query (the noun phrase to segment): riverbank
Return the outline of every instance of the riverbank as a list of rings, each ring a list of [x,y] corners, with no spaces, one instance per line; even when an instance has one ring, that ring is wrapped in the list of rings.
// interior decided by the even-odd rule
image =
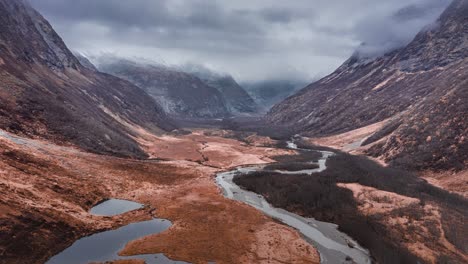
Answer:
[[[418,261],[426,263],[438,263],[449,260],[455,263],[464,263],[467,259],[465,252],[466,236],[457,236],[466,232],[465,220],[468,207],[468,202],[464,198],[435,187],[408,172],[384,167],[364,157],[354,156],[342,152],[338,152],[326,162],[328,169],[311,175],[293,175],[276,172],[263,172],[245,173],[234,178],[234,182],[249,191],[261,194],[273,205],[304,216],[338,224],[341,230],[355,238],[364,246],[368,248],[379,263],[414,263]]]
[[[296,229],[309,241],[318,249],[320,255],[321,263],[325,264],[342,263],[371,263],[371,259],[368,251],[359,246],[352,238],[343,233],[338,230],[336,225],[318,221],[312,218],[305,218],[298,215],[279,208],[274,208],[260,195],[242,189],[232,180],[239,174],[246,174],[259,172],[265,169],[263,166],[251,166],[249,167],[242,167],[228,172],[218,173],[216,180],[218,184],[222,189],[224,194],[227,198],[245,203],[282,222],[283,223]],[[330,153],[324,152],[321,160],[323,165],[313,171],[307,171],[301,173],[312,173],[322,171],[326,169],[325,164],[326,159],[330,156]],[[292,171],[290,175],[295,174]],[[354,246],[350,247],[351,243]]]
[[[254,147],[233,139],[211,136],[196,132],[185,136],[168,136],[150,139],[145,134],[146,146],[157,153],[164,145],[178,147],[165,149],[163,157],[152,160],[133,160],[90,154],[70,146],[59,146],[50,142],[19,137],[9,134],[0,137],[0,194],[2,198],[0,205],[0,222],[3,228],[0,232],[0,263],[42,263],[66,248],[79,238],[95,233],[118,228],[134,222],[140,222],[156,218],[169,219],[173,224],[168,230],[156,235],[151,235],[132,242],[120,253],[127,256],[149,253],[162,253],[171,259],[195,263],[205,263],[212,261],[219,263],[318,263],[319,259],[315,249],[306,242],[297,231],[279,223],[251,207],[225,198],[221,194],[214,180],[215,174],[232,166],[238,166],[254,160],[258,163],[268,163],[273,161],[269,157],[276,155],[286,155],[292,152],[268,147]],[[111,197],[130,200],[147,205],[142,209],[111,217],[90,215],[89,209],[98,202]],[[195,159],[185,157],[182,149],[189,153],[198,153]]]

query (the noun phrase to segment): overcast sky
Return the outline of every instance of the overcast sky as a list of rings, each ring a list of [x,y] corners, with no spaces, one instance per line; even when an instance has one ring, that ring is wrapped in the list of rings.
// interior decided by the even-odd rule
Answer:
[[[409,42],[420,29],[436,20],[450,0],[235,0],[30,0],[33,6],[47,18],[72,50],[91,55],[110,53],[125,57],[139,57],[172,65],[190,63],[201,64],[213,70],[230,73],[240,81],[271,79],[301,79],[310,80],[331,72],[352,54],[361,43],[367,43],[363,52],[375,55]]]

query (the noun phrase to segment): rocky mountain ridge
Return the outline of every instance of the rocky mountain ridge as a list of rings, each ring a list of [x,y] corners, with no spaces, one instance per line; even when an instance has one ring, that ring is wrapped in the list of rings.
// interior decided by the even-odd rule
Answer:
[[[160,106],[155,101],[139,88],[124,80],[105,74],[93,71],[83,67],[46,20],[24,0],[0,0],[0,128],[8,131],[33,137],[47,138],[59,142],[70,142],[85,149],[98,153],[135,157],[146,157],[135,140],[135,128],[139,127],[154,131],[169,130],[173,127]]]
[[[258,106],[254,100],[249,94],[231,75],[214,72],[200,65],[193,65],[192,64],[179,67],[181,71],[186,72],[199,78],[208,85],[218,90],[222,95],[229,111],[233,115],[254,113],[258,111]]]
[[[388,161],[405,166],[418,169],[454,169],[466,168],[467,154],[466,140],[467,128],[466,118],[468,113],[466,103],[468,70],[466,70],[468,53],[468,0],[455,0],[434,24],[420,32],[411,43],[406,46],[374,59],[365,58],[356,53],[332,74],[310,85],[293,96],[273,107],[267,116],[267,120],[278,125],[287,125],[297,132],[317,137],[338,134],[389,119],[388,125],[365,143],[381,141],[370,150],[373,155],[384,157]]]
[[[216,89],[208,85],[198,78],[190,74],[163,66],[136,62],[128,59],[114,58],[102,58],[97,65],[100,70],[127,80],[144,90],[159,103],[168,114],[178,118],[220,118],[229,116],[229,112],[222,94]]]
[[[219,118],[246,113],[253,113],[257,111],[257,105],[247,92],[236,82],[232,76],[213,72],[201,66],[181,66],[173,67],[153,62],[148,62],[130,59],[125,59],[107,55],[96,58],[98,67],[103,71],[120,77],[130,81],[145,90],[162,105],[165,106],[165,111],[174,116],[185,118]],[[192,96],[187,97],[188,93]],[[84,61],[88,59],[83,58]]]

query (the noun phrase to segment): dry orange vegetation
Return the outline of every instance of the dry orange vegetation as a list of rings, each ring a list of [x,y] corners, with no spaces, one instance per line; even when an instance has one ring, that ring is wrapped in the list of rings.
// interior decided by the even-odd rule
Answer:
[[[381,215],[380,222],[394,232],[396,237],[401,237],[405,245],[409,250],[428,263],[437,263],[439,254],[454,254],[468,262],[468,256],[458,249],[446,239],[441,221],[441,215],[440,210],[437,205],[431,204],[422,204],[419,199],[409,197],[390,192],[383,191],[378,189],[361,185],[356,183],[346,184],[339,183],[338,186],[352,191],[354,196],[359,205],[358,208],[361,213],[366,216],[372,216]]]
[[[0,137],[0,223],[2,227],[0,231],[0,263],[41,263],[65,248],[78,238],[93,233],[122,226],[128,223],[158,217],[169,219],[174,224],[171,228],[160,234],[146,237],[130,243],[122,253],[128,254],[151,253],[164,253],[170,258],[197,263],[212,261],[220,263],[319,263],[319,257],[316,251],[301,238],[298,232],[276,222],[248,206],[224,198],[215,183],[214,176],[217,171],[242,164],[270,162],[269,156],[285,152],[272,149],[252,147],[235,140],[206,136],[200,131],[192,135],[176,137],[159,137],[153,145],[147,143],[146,147],[155,155],[160,147],[170,143],[171,147],[162,152],[166,161],[123,159],[87,153],[72,147],[57,146],[46,141],[26,139],[4,133]],[[96,202],[109,197],[133,200],[148,205],[143,209],[112,217],[93,216],[87,212]],[[207,158],[191,161],[191,157],[185,158],[183,153],[199,153]]]
[[[306,141],[317,145],[329,147],[337,149],[354,154],[366,154],[365,152],[374,145],[386,139],[386,138],[365,146],[359,146],[360,143],[383,127],[388,122],[387,120],[344,133],[328,137],[305,139]],[[423,171],[419,173],[419,175],[433,185],[448,191],[459,194],[467,198],[468,196],[468,170],[456,171],[450,170],[448,171],[437,172],[431,171]],[[386,162],[380,157],[378,158],[368,157],[384,166],[387,166]]]
[[[411,200],[411,204],[416,204],[413,198],[398,195],[375,189],[371,191],[366,187],[352,184],[342,185],[342,186],[352,190],[358,201],[362,203],[359,209],[365,213],[386,215],[381,222],[386,226],[389,227],[402,235],[407,240],[406,245],[410,250],[423,259],[429,262],[436,263],[437,253],[446,252],[451,252],[448,254],[455,254],[468,261],[467,255],[463,252],[455,248],[447,239],[441,224],[441,209],[434,205],[430,211],[425,207],[423,212],[424,218],[419,221],[412,221],[408,223],[408,219],[399,217],[395,218],[391,212],[395,209],[412,207],[407,202]],[[386,122],[385,121],[345,133],[329,137],[308,139],[308,141],[316,144],[336,148],[354,154],[363,154],[368,149],[382,140],[360,148],[354,143],[363,141],[384,126]],[[432,185],[443,189],[452,193],[458,194],[466,198],[468,197],[468,170],[456,171],[451,170],[438,172],[428,170],[418,172],[418,175]],[[382,165],[387,166],[383,160],[369,157]],[[416,229],[420,231],[416,237],[411,230]],[[466,237],[467,232],[465,227],[465,233],[456,236]],[[438,248],[439,252],[434,251],[434,248]],[[458,221],[466,221],[466,219],[461,219]],[[426,247],[429,243],[431,248]],[[434,241],[430,243],[427,241]]]
[[[313,175],[285,175],[269,172],[259,172],[234,178],[236,183],[244,188],[261,194],[274,206],[287,209],[308,217],[338,224],[342,230],[350,235],[370,251],[374,258],[380,263],[414,263],[418,261],[425,263],[464,263],[468,260],[466,253],[467,232],[466,223],[467,202],[465,198],[433,186],[410,172],[390,167],[384,167],[362,156],[357,156],[337,151],[335,155],[327,160],[327,170]],[[312,147],[306,140],[296,140],[298,145],[305,148]],[[466,181],[466,177],[461,173],[457,180],[461,182]],[[300,160],[303,153],[295,160]]]
[[[311,143],[350,152],[358,152],[359,154],[360,143],[368,137],[373,134],[384,126],[387,122],[387,120],[380,122],[367,126],[344,133],[332,136],[326,137],[316,138],[312,138],[309,140]]]
[[[215,136],[208,136],[204,134],[212,135],[209,131],[198,130],[189,135],[181,136],[156,136],[142,132],[137,140],[143,145],[146,152],[153,158],[176,160],[186,160],[198,162],[208,166],[225,169],[247,164],[256,164],[274,162],[270,157],[280,155],[290,154],[294,153],[293,151],[274,148],[262,147],[253,147],[237,140]],[[254,137],[260,143],[269,141],[263,137]]]
[[[429,171],[420,173],[421,177],[425,179],[431,184],[452,192],[457,193],[468,199],[468,170],[463,171],[457,172],[446,171],[448,172],[433,172]]]

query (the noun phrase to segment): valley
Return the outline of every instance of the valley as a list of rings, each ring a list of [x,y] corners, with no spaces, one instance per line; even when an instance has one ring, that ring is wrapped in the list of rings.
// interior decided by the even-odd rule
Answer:
[[[25,139],[4,132],[1,137],[2,155],[1,221],[3,228],[1,234],[2,263],[41,263],[63,250],[79,238],[90,234],[120,227],[132,222],[140,222],[156,217],[170,220],[173,224],[166,232],[141,238],[129,244],[121,253],[126,256],[154,253],[163,253],[171,259],[197,263],[212,261],[217,263],[252,262],[272,260],[301,263],[318,263],[319,259],[315,249],[301,238],[298,232],[276,222],[250,207],[224,198],[215,182],[215,173],[236,166],[254,163],[268,163],[273,155],[286,154],[290,151],[272,148],[248,146],[239,141],[213,136],[206,136],[199,131],[191,135],[180,138],[170,136],[152,139],[160,144],[176,143],[183,153],[172,147],[163,157],[166,161],[137,161],[90,154],[71,147],[58,146],[45,141]],[[91,215],[88,210],[99,201],[109,198],[127,199],[145,204],[145,208],[113,217],[100,217]],[[186,153],[193,153],[193,157],[181,158]],[[264,245],[260,252],[253,245]],[[30,254],[32,247],[34,254]]]
[[[261,194],[267,201],[275,206],[298,214],[304,217],[313,217],[318,220],[335,223],[339,226],[339,230],[351,236],[372,253],[372,260],[381,263],[443,263],[444,259],[457,263],[466,262],[465,248],[466,240],[458,235],[466,232],[465,224],[468,206],[466,198],[460,195],[448,192],[431,185],[409,172],[383,166],[363,156],[350,155],[338,150],[332,150],[336,153],[329,157],[326,163],[327,169],[292,174],[281,171],[260,170],[255,172],[241,173],[234,177],[234,182],[246,190]],[[324,149],[308,143],[308,139],[299,139],[297,143],[300,147],[308,149]]]
[[[48,17],[62,5],[27,0],[0,0],[0,264],[146,264],[161,263],[240,264],[468,264],[468,0],[455,0],[423,6],[395,6],[386,11],[394,24],[420,22],[419,19],[431,17],[431,22],[412,38],[380,53],[365,53],[370,44],[363,43],[356,49],[356,39],[340,39],[354,47],[355,53],[325,78],[313,77],[300,65],[287,65],[288,55],[270,60],[275,49],[287,44],[293,46],[300,38],[289,33],[294,28],[312,24],[303,23],[312,15],[301,12],[284,14],[266,8],[252,12],[233,5],[224,7],[231,11],[219,17],[210,16],[222,12],[221,6],[170,0],[125,5],[130,2],[92,2],[93,10],[106,10],[109,14],[90,13],[86,0],[65,4],[58,20],[84,19],[85,22],[64,23],[72,31],[79,29],[80,41],[73,44],[94,50],[94,44],[105,48],[89,56],[71,51],[50,22],[32,6],[43,6]],[[107,45],[119,47],[123,52],[148,52],[153,58],[123,57],[117,52],[106,53]],[[116,41],[120,34],[133,37],[144,34],[138,49]],[[240,48],[234,39],[265,34],[264,40]],[[154,55],[165,50],[178,64],[167,64]],[[240,28],[252,28],[249,34],[230,25],[239,19],[244,23]],[[204,39],[212,33],[218,37],[229,35],[228,41]],[[321,60],[329,55],[321,51],[314,64],[325,68]],[[202,64],[201,58],[209,54],[218,58]],[[172,31],[162,26],[165,22],[177,25]],[[288,54],[303,61],[307,54]],[[288,38],[269,43],[275,35]],[[336,28],[332,36],[347,35]],[[187,50],[203,49],[197,56]],[[91,39],[82,40],[81,37],[93,32]],[[316,24],[321,36],[326,30]],[[202,36],[202,44],[191,42]],[[223,72],[222,64],[233,73]],[[70,18],[61,14],[70,11]],[[157,36],[157,45],[150,38]]]
[[[460,264],[467,260],[462,248],[466,243],[465,236],[457,235],[465,232],[464,222],[466,218],[467,202],[462,196],[451,194],[405,172],[386,169],[368,159],[312,144],[318,139],[298,138],[288,142],[252,133],[220,129],[210,124],[211,128],[188,128],[185,133],[156,135],[137,129],[135,139],[149,156],[147,160],[135,160],[90,154],[74,147],[57,145],[43,140],[23,138],[3,131],[0,138],[2,146],[2,213],[0,220],[4,228],[0,247],[4,253],[1,263],[41,263],[70,246],[79,238],[136,223],[160,218],[169,220],[172,225],[160,233],[138,237],[118,250],[121,257],[105,261],[128,261],[139,264],[138,256],[145,255],[147,261],[161,253],[170,260],[194,263],[263,263],[276,262],[299,263],[336,263],[339,255],[340,261],[364,263],[359,257],[370,249],[367,261],[411,263],[417,259],[430,263],[445,258]],[[101,201],[110,198],[125,199],[144,204],[142,208],[113,216],[96,216],[90,209]],[[316,169],[294,170],[292,165],[318,163]],[[237,185],[260,194],[272,205],[266,206],[255,194],[244,193]],[[28,254],[28,248],[34,248],[35,255]],[[355,255],[361,244],[365,248]],[[278,169],[273,164],[285,164]],[[321,231],[306,231],[314,227]],[[324,221],[339,225],[335,226],[317,220]],[[234,139],[242,135],[243,141]],[[410,179],[415,182],[406,187]],[[418,232],[417,240],[412,232]],[[394,182],[388,180],[397,176]]]

